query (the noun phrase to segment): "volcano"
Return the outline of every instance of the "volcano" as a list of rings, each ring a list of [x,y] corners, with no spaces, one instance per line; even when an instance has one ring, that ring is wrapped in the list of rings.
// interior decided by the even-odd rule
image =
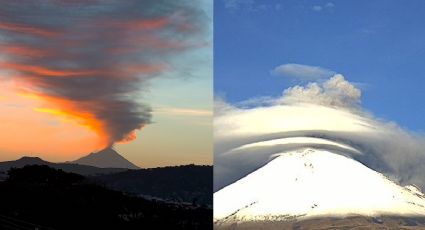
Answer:
[[[300,222],[313,219],[338,218],[356,217],[373,218],[393,217],[408,218],[419,218],[419,223],[423,222],[425,215],[425,195],[415,186],[401,186],[388,178],[357,161],[348,157],[325,150],[314,148],[305,148],[276,155],[268,163],[244,177],[214,193],[214,220],[217,228],[225,226],[238,224],[246,227],[234,229],[252,229],[240,223],[255,223],[256,228],[268,226],[272,223],[282,223],[275,226],[280,229],[288,222]]]
[[[98,152],[92,153],[79,159],[72,162],[73,163],[83,165],[87,165],[96,167],[101,168],[118,168],[135,169],[139,169],[139,167],[129,161],[122,156],[113,149],[111,148],[107,148]]]

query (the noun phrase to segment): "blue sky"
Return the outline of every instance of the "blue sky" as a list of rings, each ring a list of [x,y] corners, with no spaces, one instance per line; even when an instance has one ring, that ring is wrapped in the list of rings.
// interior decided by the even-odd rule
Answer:
[[[215,0],[214,5],[214,93],[224,97],[233,104],[254,97],[280,95],[285,88],[305,82],[277,74],[273,74],[272,70],[279,66],[287,64],[297,64],[303,67],[313,66],[322,73],[341,73],[351,82],[357,83],[362,90],[362,105],[378,117],[397,122],[400,125],[414,131],[425,132],[425,73],[425,1],[416,0],[410,1],[385,1],[381,0],[361,1],[310,1],[294,0],[290,1],[244,0]]]

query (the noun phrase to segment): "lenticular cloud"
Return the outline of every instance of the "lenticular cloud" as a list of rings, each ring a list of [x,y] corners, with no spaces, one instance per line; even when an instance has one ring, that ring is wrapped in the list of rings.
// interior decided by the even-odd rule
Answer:
[[[227,103],[223,100],[216,98],[214,124],[215,154],[214,187],[215,191],[239,179],[262,166],[278,155],[298,148],[313,147],[328,150],[350,157],[402,184],[414,184],[425,189],[425,141],[424,137],[402,129],[394,123],[385,121],[375,117],[361,107],[361,90],[353,84],[349,82],[342,75],[338,74],[323,83],[310,83],[305,86],[295,86],[285,90],[280,98],[259,102],[260,106],[252,106],[248,108],[243,108]]]

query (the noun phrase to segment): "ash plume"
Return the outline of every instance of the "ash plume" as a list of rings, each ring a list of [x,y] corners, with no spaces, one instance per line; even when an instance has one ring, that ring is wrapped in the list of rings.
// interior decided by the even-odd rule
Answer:
[[[72,119],[96,132],[102,140],[104,147],[120,141],[128,141],[135,138],[134,132],[150,122],[151,115],[149,106],[139,102],[136,96],[138,92],[143,92],[148,87],[146,81],[174,68],[169,64],[170,59],[189,49],[199,47],[203,42],[204,30],[203,26],[208,19],[197,1],[140,0],[91,0],[87,1],[75,0],[40,0],[18,1],[0,0],[0,70],[3,75],[19,83],[20,93],[42,100],[45,106],[36,110]]]

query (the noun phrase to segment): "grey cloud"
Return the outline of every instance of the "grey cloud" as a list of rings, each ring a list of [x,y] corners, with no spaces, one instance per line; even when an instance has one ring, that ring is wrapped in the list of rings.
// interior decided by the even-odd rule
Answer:
[[[65,111],[70,110],[91,114],[103,124],[109,144],[125,139],[135,130],[150,122],[150,107],[139,103],[135,95],[146,86],[149,79],[160,76],[164,72],[173,68],[169,65],[170,59],[189,49],[198,47],[206,42],[204,36],[208,19],[200,4],[193,1],[143,0],[91,0],[87,1],[73,0],[40,0],[16,1],[0,0],[0,47],[5,58],[0,61],[0,69],[16,80],[28,83],[24,91],[45,97],[47,103]]]

